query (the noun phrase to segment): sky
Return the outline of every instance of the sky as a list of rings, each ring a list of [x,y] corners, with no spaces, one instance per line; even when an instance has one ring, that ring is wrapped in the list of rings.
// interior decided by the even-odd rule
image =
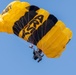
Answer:
[[[25,1],[30,3],[32,5],[36,5],[41,8],[43,8],[48,11],[52,14],[56,16],[58,19],[63,21],[66,25],[68,27],[72,30],[73,34],[72,40],[70,41],[66,47],[66,49],[62,54],[60,58],[48,58],[45,56],[44,56],[42,61],[39,63],[36,62],[38,61],[34,61],[32,57],[33,56],[32,51],[29,47],[30,43],[28,43],[15,35],[14,34],[0,33],[0,75],[76,75],[76,40],[75,42],[76,38],[76,0],[22,0],[20,1]],[[11,2],[14,0],[0,0],[0,14],[4,8]]]

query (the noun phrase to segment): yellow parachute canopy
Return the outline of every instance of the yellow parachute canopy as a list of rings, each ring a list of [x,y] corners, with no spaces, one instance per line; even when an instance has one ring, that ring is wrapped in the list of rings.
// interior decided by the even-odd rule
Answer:
[[[41,49],[46,56],[50,58],[52,58],[59,57],[63,51],[64,51],[67,44],[72,37],[72,32],[69,28],[68,29],[62,21],[58,20],[55,16],[51,14],[47,11],[43,9],[33,5],[31,6],[29,3],[25,2],[15,1],[11,3],[3,10],[3,11],[0,16],[0,32],[6,32],[11,34],[15,34],[21,38],[35,45],[40,49]]]

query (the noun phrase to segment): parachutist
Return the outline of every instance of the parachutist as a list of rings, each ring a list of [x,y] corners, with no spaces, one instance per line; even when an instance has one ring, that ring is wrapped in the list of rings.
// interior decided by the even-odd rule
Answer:
[[[39,48],[36,52],[35,50],[33,51],[34,57],[33,55],[34,60],[37,60],[37,58],[39,63],[42,59],[42,57],[45,55],[41,55],[42,53],[42,52]]]
[[[33,45],[28,46],[32,49],[33,49],[33,59],[35,60],[39,59],[38,60],[39,63],[41,61],[43,56],[45,55],[41,53],[43,52],[39,49],[37,50],[36,51],[33,47]]]

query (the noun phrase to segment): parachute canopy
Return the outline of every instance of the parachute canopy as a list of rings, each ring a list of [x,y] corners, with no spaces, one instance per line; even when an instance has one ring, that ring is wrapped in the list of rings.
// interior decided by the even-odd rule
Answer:
[[[59,57],[63,51],[64,51],[67,44],[72,37],[72,32],[69,28],[68,29],[62,21],[57,19],[54,15],[49,13],[49,12],[44,9],[38,7],[34,5],[30,5],[28,2],[14,1],[15,2],[11,2],[3,11],[0,16],[0,32],[6,32],[11,34],[15,34],[21,38],[37,46],[38,48],[42,50],[45,55],[50,58],[52,58]]]

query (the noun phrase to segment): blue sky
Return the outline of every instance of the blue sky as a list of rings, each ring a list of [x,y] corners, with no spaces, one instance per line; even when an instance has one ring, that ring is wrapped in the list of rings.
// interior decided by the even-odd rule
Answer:
[[[22,0],[20,1],[25,1],[30,3],[30,4],[39,6],[40,7],[45,9],[56,16],[59,19],[63,21],[66,25],[68,27],[72,30],[73,34],[72,40],[69,43],[66,48],[66,49],[63,53],[61,57],[56,59],[50,59],[45,56],[44,56],[43,60],[39,63],[38,63],[32,59],[32,50],[30,49],[29,48],[30,43],[28,43],[20,38],[16,36],[13,33],[13,35],[5,33],[0,33],[0,75],[76,75],[76,40],[75,42],[76,38],[76,0]],[[11,2],[14,0],[0,0],[0,14],[4,8]]]

